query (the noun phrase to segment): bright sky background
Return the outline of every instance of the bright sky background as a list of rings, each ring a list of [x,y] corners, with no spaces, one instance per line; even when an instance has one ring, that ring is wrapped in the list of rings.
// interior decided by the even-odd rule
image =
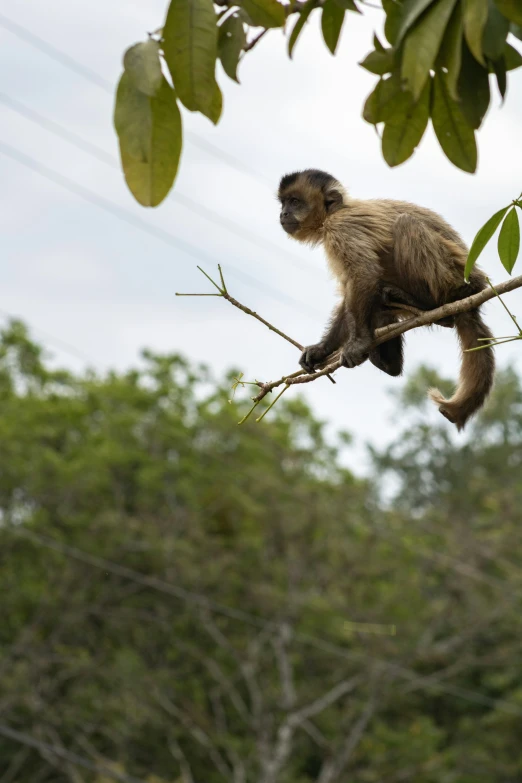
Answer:
[[[323,168],[341,180],[354,196],[394,198],[417,202],[438,211],[458,229],[468,243],[485,220],[522,191],[520,144],[522,124],[522,71],[511,75],[505,109],[496,96],[479,137],[479,169],[474,177],[457,170],[443,155],[430,129],[413,159],[393,171],[383,162],[376,133],[360,118],[362,106],[376,79],[356,65],[370,49],[373,27],[380,24],[381,12],[366,10],[364,19],[348,13],[337,57],[332,57],[320,37],[317,20],[308,25],[289,62],[282,32],[272,31],[240,65],[241,87],[219,72],[226,110],[218,127],[184,111],[185,129],[196,135],[187,137],[181,167],[173,193],[158,209],[147,210],[135,204],[110,156],[117,156],[117,141],[112,127],[113,89],[120,75],[123,50],[163,23],[165,0],[91,0],[83,2],[20,0],[2,6],[10,20],[100,75],[98,86],[54,60],[1,25],[6,20],[0,12],[0,150],[1,312],[22,317],[62,365],[124,368],[136,362],[143,346],[162,352],[180,351],[220,373],[233,365],[252,378],[272,379],[297,369],[297,350],[220,299],[175,298],[175,291],[209,291],[196,263],[212,273],[221,262],[232,294],[303,344],[317,343],[335,297],[321,250],[308,250],[286,238],[279,226],[275,193],[280,175],[299,168]],[[336,428],[353,432],[357,445],[346,457],[356,471],[363,469],[365,440],[384,445],[400,428],[388,390],[401,385],[368,364],[353,371],[339,371],[336,387],[321,379],[303,390],[318,415]],[[456,375],[458,365],[457,337],[451,330],[433,329],[408,334],[406,371],[428,361],[446,375]],[[22,109],[34,112],[106,152],[107,164],[9,108],[14,98]],[[171,235],[166,241],[108,212],[41,175],[49,171],[99,196],[143,226]],[[486,307],[487,320],[497,334],[510,334],[514,329],[499,304]],[[496,282],[506,278],[492,244],[481,264]],[[522,351],[516,342],[497,351],[498,364],[515,363],[522,369]],[[38,165],[40,174],[6,155],[6,146]],[[223,219],[221,226],[186,207],[193,202]],[[511,307],[522,316],[521,290],[508,295]],[[223,152],[218,158],[202,148],[205,141]],[[251,233],[251,239],[238,233],[237,226]],[[60,339],[78,354],[62,349]],[[231,157],[241,166],[229,166]]]

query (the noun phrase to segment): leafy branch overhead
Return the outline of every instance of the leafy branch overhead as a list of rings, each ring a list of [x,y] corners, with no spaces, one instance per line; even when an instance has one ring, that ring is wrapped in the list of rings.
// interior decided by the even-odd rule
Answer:
[[[182,127],[180,107],[201,113],[216,125],[222,114],[224,100],[215,75],[218,60],[226,76],[238,82],[238,67],[243,57],[272,29],[283,28],[287,39],[288,55],[292,57],[301,32],[313,14],[320,14],[322,36],[330,52],[335,55],[347,12],[361,13],[365,0],[338,0],[292,0],[284,4],[276,0],[170,0],[163,27],[126,51],[123,62],[124,70],[116,95],[115,123],[126,182],[137,201],[144,206],[157,206],[165,198],[175,180],[182,148]],[[382,155],[390,167],[401,164],[412,155],[424,135],[430,118],[437,138],[447,158],[465,172],[474,172],[477,165],[476,131],[480,128],[491,100],[491,76],[503,101],[507,90],[508,73],[522,65],[522,54],[507,40],[522,40],[522,2],[518,0],[382,0],[385,45],[375,34],[374,47],[360,65],[380,78],[365,103],[362,115],[367,122],[382,129]]]

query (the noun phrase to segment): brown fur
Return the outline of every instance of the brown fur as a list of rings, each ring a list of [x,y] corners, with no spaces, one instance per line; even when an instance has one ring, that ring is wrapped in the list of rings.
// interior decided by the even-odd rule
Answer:
[[[278,196],[282,204],[281,222],[286,231],[298,241],[314,245],[323,244],[330,270],[337,281],[342,300],[322,341],[304,350],[301,365],[310,372],[331,353],[341,347],[344,365],[353,367],[369,358],[376,366],[393,375],[402,373],[402,336],[370,352],[375,325],[396,320],[402,316],[385,311],[385,292],[391,288],[404,304],[429,309],[466,297],[483,289],[487,283],[484,273],[475,266],[468,285],[462,280],[468,251],[461,238],[443,218],[428,209],[406,202],[390,200],[360,200],[351,198],[337,180],[324,172],[309,170],[282,177]],[[438,390],[430,390],[429,395],[439,406],[440,412],[460,429],[484,403],[491,389],[494,375],[494,360],[492,348],[464,354],[458,387],[451,399],[446,400]],[[457,328],[462,351],[480,345],[478,338],[492,336],[476,310],[455,317],[440,324]]]

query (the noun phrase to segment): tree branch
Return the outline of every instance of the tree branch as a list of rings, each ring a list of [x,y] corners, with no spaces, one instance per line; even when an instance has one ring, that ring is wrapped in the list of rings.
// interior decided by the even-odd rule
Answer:
[[[375,330],[374,334],[375,340],[370,346],[370,350],[387,341],[413,329],[433,324],[445,318],[473,310],[495,297],[500,299],[500,295],[522,287],[522,274],[494,287],[490,283],[490,288],[460,300],[449,303],[430,311],[420,311],[415,308],[400,306],[401,310],[408,309],[415,313],[413,317]],[[252,399],[253,405],[239,423],[246,421],[261,400],[276,388],[284,385],[283,390],[269,407],[273,406],[281,394],[291,386],[312,382],[325,375],[335,384],[332,374],[341,367],[340,350],[329,357],[318,371],[310,374],[300,370],[274,381],[267,382],[255,381],[260,390]],[[200,270],[218,290],[218,294],[175,294],[179,296],[220,296],[247,314],[253,317],[300,350],[303,350],[303,346],[231,296],[227,291],[220,265],[218,265],[222,285],[220,286],[199,266]],[[399,305],[391,303],[389,309],[397,309]],[[267,412],[266,410],[256,421],[261,420]]]
[[[274,326],[269,322],[260,316],[254,311],[239,302],[228,293],[222,272],[221,265],[217,264],[221,281],[221,287],[199,266],[197,267],[214,286],[218,290],[218,294],[198,293],[176,293],[175,296],[219,296],[225,299],[237,308],[256,319],[270,330],[274,332],[293,345],[301,351],[304,351],[304,346],[299,343]],[[334,378],[329,378],[333,384],[335,382]],[[300,371],[303,373],[306,371]]]

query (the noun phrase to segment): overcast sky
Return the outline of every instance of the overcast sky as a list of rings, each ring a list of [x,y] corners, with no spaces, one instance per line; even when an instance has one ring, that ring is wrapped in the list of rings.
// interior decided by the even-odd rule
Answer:
[[[112,124],[112,86],[118,82],[123,50],[163,23],[166,2],[162,0],[120,0],[79,2],[21,0],[3,6],[10,20],[100,75],[97,85],[49,57],[0,23],[1,99],[0,157],[2,264],[0,310],[23,318],[61,363],[79,369],[87,362],[99,368],[125,368],[136,362],[143,346],[165,352],[180,351],[220,373],[234,364],[249,377],[272,379],[295,369],[298,351],[220,299],[175,298],[174,291],[205,291],[209,287],[195,267],[201,263],[211,274],[221,262],[232,294],[303,344],[316,343],[334,301],[334,286],[327,273],[322,251],[306,249],[286,238],[279,226],[275,191],[281,174],[306,166],[326,169],[343,182],[354,196],[397,198],[416,202],[440,212],[470,242],[483,221],[522,191],[520,136],[522,128],[522,72],[516,72],[510,79],[506,106],[502,109],[496,96],[479,137],[479,169],[474,177],[457,170],[443,155],[430,129],[413,159],[393,171],[382,161],[378,136],[360,117],[362,105],[376,79],[356,65],[370,49],[373,28],[380,23],[380,12],[368,10],[363,18],[348,13],[337,57],[332,57],[321,40],[316,20],[307,26],[289,62],[282,32],[272,31],[242,63],[239,87],[219,72],[226,110],[217,129],[206,119],[184,112],[185,129],[189,132],[174,193],[156,210],[145,210],[134,202],[113,159],[118,151]],[[320,417],[353,433],[359,446],[347,456],[356,471],[363,467],[364,441],[385,444],[400,427],[388,391],[401,385],[369,365],[339,373],[336,387],[321,379],[303,391]],[[450,329],[414,332],[407,337],[406,368],[409,373],[423,360],[447,375],[456,375],[458,365],[457,337]],[[49,131],[41,116],[106,152],[106,158],[95,157],[96,150],[81,150]],[[486,307],[487,319],[497,334],[512,333],[512,326],[497,303]],[[493,244],[481,263],[495,281],[506,279]],[[496,351],[499,363],[522,364],[519,342]],[[104,209],[66,188],[84,188],[107,202]],[[522,315],[522,291],[509,294],[509,303]],[[201,214],[202,209],[224,218],[220,225]],[[220,158],[202,147],[205,142],[220,149]],[[38,113],[38,123],[28,119],[27,110]],[[130,223],[106,210],[116,208]],[[61,349],[58,338],[78,353]],[[195,201],[200,213],[188,208]]]

